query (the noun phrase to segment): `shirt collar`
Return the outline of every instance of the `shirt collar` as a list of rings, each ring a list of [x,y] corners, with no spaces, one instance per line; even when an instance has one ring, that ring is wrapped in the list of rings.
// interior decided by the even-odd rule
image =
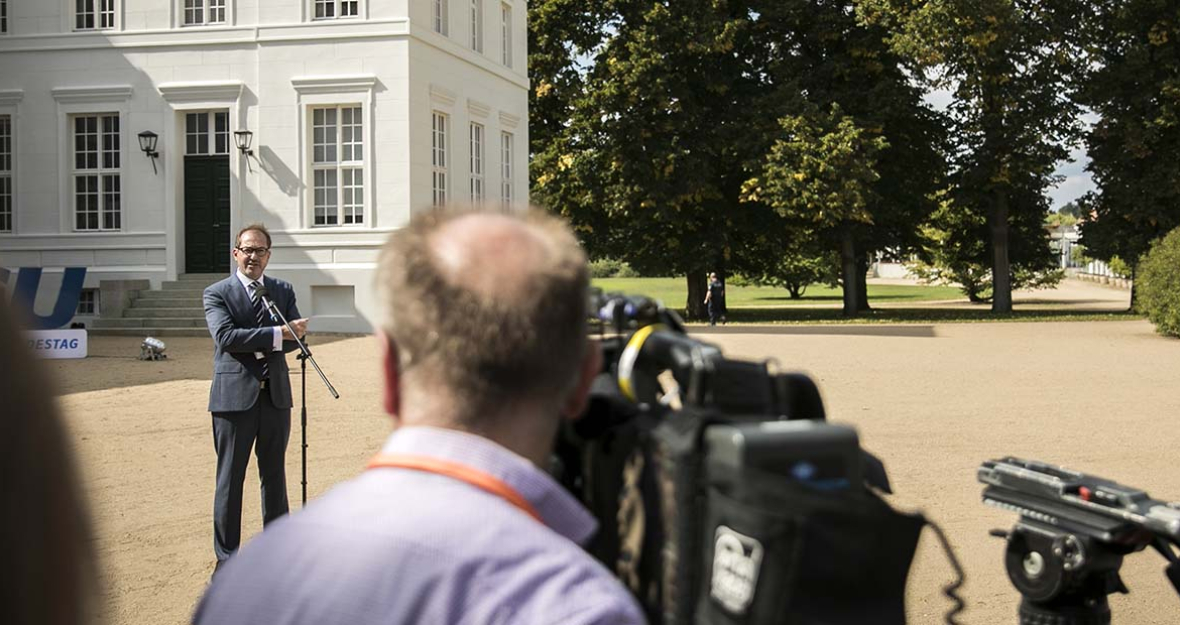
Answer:
[[[248,293],[250,293],[250,283],[255,282],[237,270],[235,270],[235,275],[241,283]],[[264,275],[259,277],[257,281],[264,284],[265,277]]]
[[[531,503],[548,527],[582,546],[592,537],[597,529],[597,523],[589,511],[555,480],[528,460],[484,437],[455,430],[433,427],[415,426],[398,428],[389,438],[381,452],[391,454],[401,453],[427,456],[458,462],[502,480]]]

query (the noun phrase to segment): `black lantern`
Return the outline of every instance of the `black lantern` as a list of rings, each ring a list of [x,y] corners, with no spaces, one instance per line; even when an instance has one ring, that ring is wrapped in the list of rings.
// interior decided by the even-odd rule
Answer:
[[[235,143],[237,148],[246,156],[252,156],[254,152],[250,149],[253,133],[248,130],[240,130],[234,132]]]
[[[144,152],[147,157],[151,159],[154,173],[158,173],[155,160],[160,156],[157,150],[158,135],[151,131],[141,131],[138,135],[140,149]]]

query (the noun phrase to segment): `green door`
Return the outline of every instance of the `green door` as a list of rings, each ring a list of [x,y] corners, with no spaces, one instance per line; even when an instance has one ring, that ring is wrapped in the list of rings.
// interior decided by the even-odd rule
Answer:
[[[229,273],[232,238],[230,231],[230,176],[228,155],[192,155],[184,157],[184,185],[186,273]]]

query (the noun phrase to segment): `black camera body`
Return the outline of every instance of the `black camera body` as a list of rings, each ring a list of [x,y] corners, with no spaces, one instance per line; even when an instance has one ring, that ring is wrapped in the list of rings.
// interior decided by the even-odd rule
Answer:
[[[774,363],[727,359],[716,346],[689,337],[676,314],[646,298],[594,295],[595,328],[605,355],[604,371],[595,382],[587,415],[562,431],[555,456],[554,474],[597,516],[601,529],[588,549],[633,591],[653,624],[902,624],[905,582],[924,518],[896,513],[874,491],[889,491],[883,465],[861,449],[855,429],[827,422],[817,386],[806,374],[777,371]]]
[[[1022,596],[1019,613],[1022,623],[1050,622],[1068,625],[1110,624],[1111,615],[1106,595],[1128,591],[1118,574],[1124,556],[1152,546],[1169,561],[1165,574],[1180,593],[1180,563],[1173,548],[1180,545],[1180,506],[1151,498],[1144,491],[1105,479],[1037,461],[1008,457],[984,462],[977,472],[979,481],[987,485],[983,492],[983,502],[1021,515],[1011,532],[993,532],[1007,539],[1005,562],[1009,578]]]

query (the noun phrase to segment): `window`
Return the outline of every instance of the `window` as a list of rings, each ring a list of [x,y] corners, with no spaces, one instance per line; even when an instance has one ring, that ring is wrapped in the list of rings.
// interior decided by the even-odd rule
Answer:
[[[501,38],[502,48],[501,61],[504,66],[512,67],[512,9],[507,3],[501,3]]]
[[[115,27],[115,0],[75,0],[75,30],[111,29]]]
[[[13,232],[13,209],[12,202],[13,198],[12,177],[12,130],[11,115],[0,115],[0,232]]]
[[[362,109],[358,105],[312,109],[312,164],[314,225],[322,226],[363,224],[364,214],[364,191],[363,122]]]
[[[313,9],[314,19],[331,19],[341,17],[354,17],[359,15],[359,0],[314,0]]]
[[[483,52],[483,31],[482,0],[470,0],[471,6],[471,48],[478,52]]]
[[[7,13],[8,4],[7,0],[0,0],[0,34],[7,33],[8,31],[8,11]]]
[[[447,115],[436,111],[432,117],[432,180],[433,206],[441,206],[447,203],[447,166],[448,124],[449,120]]]
[[[228,111],[219,112],[198,112],[186,114],[185,135],[185,155],[229,154]]]
[[[514,201],[513,176],[513,142],[514,138],[512,134],[508,132],[501,132],[501,161],[502,165],[501,172],[501,200],[502,206],[506,209],[510,207]]]
[[[184,0],[183,22],[184,26],[207,24],[226,24],[226,0]]]
[[[449,21],[448,8],[449,0],[432,0],[432,19],[435,32],[445,35],[449,35]]]
[[[473,203],[481,202],[484,198],[484,128],[481,124],[471,123],[470,128],[470,198]]]
[[[97,315],[99,311],[99,296],[98,289],[82,289],[79,296],[78,306],[76,312],[77,315]]]
[[[118,114],[96,114],[73,116],[74,157],[72,174],[75,221],[75,229],[83,231],[118,230],[121,226],[121,169],[120,120]]]

